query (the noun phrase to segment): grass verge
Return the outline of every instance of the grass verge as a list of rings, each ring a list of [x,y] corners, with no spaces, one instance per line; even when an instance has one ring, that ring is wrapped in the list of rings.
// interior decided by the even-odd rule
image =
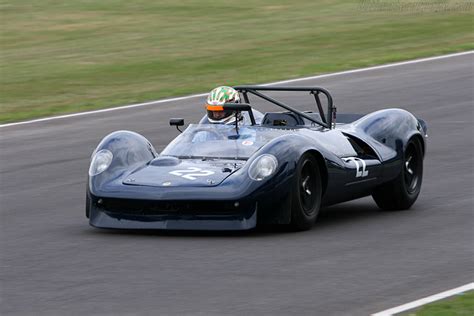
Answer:
[[[0,92],[0,122],[10,122],[51,115],[109,107],[204,91],[223,84],[258,83],[354,68],[421,57],[474,49],[473,14],[474,5],[471,0],[396,1],[386,0],[296,0],[291,2],[274,0],[175,1],[125,0],[26,0],[20,1],[0,0],[1,27]]]
[[[446,299],[426,305],[418,309],[404,313],[398,315],[409,316],[470,316],[474,315],[474,291],[470,291],[468,292],[462,293]]]

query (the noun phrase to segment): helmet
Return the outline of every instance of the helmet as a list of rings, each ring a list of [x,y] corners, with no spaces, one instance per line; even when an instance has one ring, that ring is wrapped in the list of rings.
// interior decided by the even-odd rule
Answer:
[[[214,123],[220,123],[229,124],[235,122],[236,118],[233,111],[224,111],[222,107],[225,103],[236,103],[240,101],[240,97],[237,91],[231,87],[225,86],[221,86],[212,90],[209,94],[207,100],[206,106],[208,118],[209,122]]]

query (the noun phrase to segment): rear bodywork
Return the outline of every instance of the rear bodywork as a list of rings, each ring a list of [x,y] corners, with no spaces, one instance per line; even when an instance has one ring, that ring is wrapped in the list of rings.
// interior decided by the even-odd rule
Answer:
[[[375,187],[396,177],[401,169],[404,148],[411,138],[418,137],[424,147],[427,126],[407,111],[400,109],[381,110],[367,115],[339,115],[336,124],[331,100],[327,114],[291,111],[266,113],[260,124],[237,128],[227,125],[201,124],[191,125],[158,155],[149,141],[139,134],[128,131],[117,131],[105,137],[98,146],[95,152],[105,149],[113,153],[113,159],[109,168],[101,174],[89,177],[88,183],[86,212],[92,226],[106,228],[150,229],[241,230],[254,228],[257,224],[286,224],[290,222],[292,193],[295,182],[295,169],[301,156],[308,152],[316,157],[321,173],[323,188],[322,204],[326,206],[369,195]],[[278,159],[278,168],[272,176],[262,181],[256,181],[249,178],[248,170],[254,160],[264,154],[271,154]],[[238,90],[245,94],[254,91],[245,87]],[[295,122],[288,125],[289,117],[296,117]],[[323,124],[314,124],[316,119]]]

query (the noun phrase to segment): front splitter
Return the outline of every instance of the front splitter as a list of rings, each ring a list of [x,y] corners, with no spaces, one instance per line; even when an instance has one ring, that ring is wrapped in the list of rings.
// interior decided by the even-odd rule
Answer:
[[[241,214],[223,215],[194,215],[190,214],[182,215],[178,214],[160,215],[124,215],[112,214],[94,207],[91,208],[89,221],[91,226],[99,228],[124,229],[145,229],[168,230],[220,230],[224,231],[239,230],[248,230],[256,227],[257,221],[257,206],[255,205],[252,210]]]

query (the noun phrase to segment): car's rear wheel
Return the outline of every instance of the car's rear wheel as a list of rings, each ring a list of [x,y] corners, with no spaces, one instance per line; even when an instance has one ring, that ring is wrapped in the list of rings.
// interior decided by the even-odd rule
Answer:
[[[416,200],[419,194],[421,189],[423,170],[423,154],[421,145],[418,139],[412,139],[408,144],[404,153],[404,158],[401,172],[395,179],[377,188],[372,195],[377,205],[384,210],[405,210],[410,208]]]
[[[300,231],[310,229],[314,224],[320,210],[322,190],[320,172],[316,158],[312,154],[306,153],[299,159],[296,169],[296,180],[292,192],[291,224],[294,229]]]

